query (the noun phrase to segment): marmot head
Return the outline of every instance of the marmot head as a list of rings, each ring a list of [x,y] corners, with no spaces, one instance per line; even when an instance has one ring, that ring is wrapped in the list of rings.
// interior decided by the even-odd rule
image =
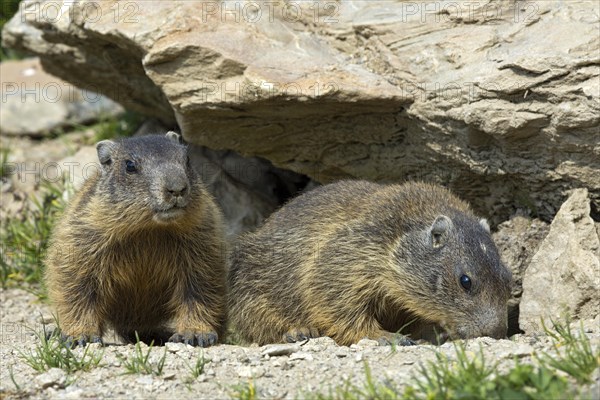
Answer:
[[[148,223],[167,224],[184,217],[186,208],[190,203],[190,197],[194,195],[196,176],[190,164],[186,147],[180,143],[180,136],[173,132],[168,132],[165,136],[153,135],[117,140],[105,140],[98,143],[96,147],[99,160],[102,167],[102,172],[98,183],[101,189],[98,193],[108,198],[118,212],[128,216],[122,221],[130,225],[132,216],[136,216],[138,226],[143,226]]]
[[[410,311],[420,317],[440,325],[450,337],[455,339],[485,336],[496,338],[506,337],[507,329],[507,305],[512,282],[512,274],[502,263],[489,231],[489,226],[485,219],[479,220],[468,214],[456,211],[447,215],[438,215],[429,226],[424,226],[412,232],[403,239],[396,256],[409,273],[406,277],[415,302]]]

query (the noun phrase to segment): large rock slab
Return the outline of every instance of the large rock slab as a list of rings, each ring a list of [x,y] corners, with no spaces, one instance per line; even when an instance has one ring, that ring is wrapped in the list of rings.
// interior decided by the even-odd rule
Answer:
[[[595,319],[600,313],[600,240],[597,228],[590,216],[588,193],[587,189],[577,189],[562,206],[551,225],[549,233],[532,259],[524,274],[519,322],[522,329],[529,333],[541,330],[540,321],[543,317],[548,324],[550,319],[557,320],[565,314],[578,319]]]
[[[505,220],[515,208],[524,207],[549,221],[572,188],[588,187],[594,210],[600,209],[600,41],[598,37],[598,6],[596,1],[443,1],[407,2],[346,0],[303,2],[206,1],[66,2],[59,10],[54,1],[24,2],[21,12],[7,24],[3,33],[3,45],[38,53],[48,71],[80,86],[104,93],[128,107],[179,125],[187,142],[264,158],[281,167],[305,174],[322,183],[351,176],[381,181],[424,179],[448,185],[494,222]]]

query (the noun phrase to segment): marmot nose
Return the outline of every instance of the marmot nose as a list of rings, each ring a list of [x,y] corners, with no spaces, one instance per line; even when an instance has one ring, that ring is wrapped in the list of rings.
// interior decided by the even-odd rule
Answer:
[[[180,197],[184,196],[187,190],[187,183],[183,181],[177,180],[172,180],[167,183],[165,188],[168,194],[175,197]]]

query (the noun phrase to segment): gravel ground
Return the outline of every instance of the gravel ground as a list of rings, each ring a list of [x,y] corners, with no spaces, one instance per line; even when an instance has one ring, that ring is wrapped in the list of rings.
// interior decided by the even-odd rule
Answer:
[[[392,381],[397,386],[402,387],[415,379],[412,374],[421,362],[434,359],[436,349],[452,357],[455,353],[451,342],[440,346],[421,345],[394,349],[389,346],[378,346],[376,341],[364,340],[350,347],[338,346],[329,338],[314,339],[301,346],[283,345],[284,351],[294,351],[287,355],[266,355],[280,349],[272,347],[221,345],[203,350],[182,344],[170,344],[152,349],[150,360],[156,363],[166,351],[166,362],[161,376],[134,374],[126,376],[122,359],[133,355],[135,346],[118,344],[109,335],[105,349],[93,344],[91,350],[103,352],[101,364],[88,372],[76,372],[69,376],[61,369],[52,369],[46,372],[37,372],[24,362],[19,353],[34,348],[38,341],[31,329],[42,330],[41,322],[51,315],[50,307],[37,301],[34,295],[19,289],[0,290],[1,323],[0,370],[0,398],[88,398],[93,397],[145,399],[154,398],[236,398],[236,385],[246,386],[253,381],[258,398],[306,398],[318,393],[328,394],[330,389],[342,385],[347,381],[361,387],[365,381],[365,362],[371,368],[374,379],[380,382]],[[469,354],[474,354],[481,346],[488,361],[500,360],[499,370],[510,368],[515,357],[527,362],[532,360],[531,354],[538,350],[550,350],[550,339],[545,336],[516,335],[510,340],[499,340],[480,338],[468,341],[467,348]],[[600,342],[599,320],[584,322],[585,329],[596,348]],[[190,367],[202,353],[207,361],[204,372],[190,383]],[[599,394],[598,377],[593,388],[595,395]],[[10,369],[19,388],[17,389],[10,376]],[[80,354],[85,350],[77,348],[76,353]]]

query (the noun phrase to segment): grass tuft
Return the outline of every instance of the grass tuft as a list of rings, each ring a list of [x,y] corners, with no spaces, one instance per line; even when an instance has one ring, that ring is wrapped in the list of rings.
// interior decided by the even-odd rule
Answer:
[[[487,364],[481,349],[472,357],[468,354],[464,343],[459,342],[455,344],[456,360],[453,360],[441,353],[437,352],[435,361],[430,361],[419,367],[418,372],[421,378],[416,380],[417,389],[408,390],[409,398],[420,398],[417,393],[424,394],[423,398],[439,398],[443,399],[456,398],[481,398],[493,388],[490,378],[496,368],[496,364],[492,365]]]
[[[136,342],[133,356],[126,358],[121,355],[116,356],[119,358],[126,370],[125,374],[144,374],[158,376],[162,375],[164,366],[166,359],[166,347],[162,356],[157,362],[150,361],[150,355],[153,348],[154,341],[151,342],[146,353],[142,349],[138,334],[136,333]]]
[[[600,367],[600,350],[594,353],[589,339],[584,333],[583,324],[580,325],[580,331],[578,335],[574,334],[571,329],[570,322],[567,318],[564,324],[551,321],[553,329],[548,329],[542,320],[542,325],[545,331],[553,340],[552,346],[558,355],[553,357],[544,352],[541,357],[541,362],[551,368],[562,371],[576,380],[579,384],[591,384],[593,381],[592,375],[595,370]]]
[[[8,167],[8,162],[10,154],[10,149],[8,148],[1,148],[0,151],[0,178],[4,178],[8,176],[10,172],[9,168]]]
[[[193,365],[186,364],[190,372],[189,376],[187,377],[186,382],[190,383],[197,379],[201,375],[204,373],[205,366],[207,362],[204,357],[203,350],[200,354]]]
[[[58,336],[58,328],[53,335],[47,335],[45,328],[43,333],[36,332],[35,334],[39,341],[34,350],[30,350],[23,352],[19,350],[20,356],[28,365],[37,371],[41,372],[49,370],[51,368],[59,368],[68,373],[72,373],[76,371],[88,371],[99,365],[103,355],[103,351],[90,351],[91,347],[87,345],[80,356],[69,347],[64,345]]]
[[[231,395],[232,399],[245,400],[257,400],[258,398],[257,390],[255,384],[253,380],[249,380],[246,384],[237,384],[232,387],[233,391]]]
[[[334,391],[330,388],[328,395],[320,394],[312,394],[304,396],[320,400],[327,400],[331,399],[340,400],[378,399],[385,400],[397,400],[402,398],[399,390],[393,382],[387,381],[380,383],[376,382],[373,378],[369,364],[365,360],[364,364],[365,378],[365,382],[362,386],[354,385],[348,380],[341,386],[336,387]]]
[[[507,373],[499,376],[493,381],[489,391],[484,394],[493,399],[540,399],[538,400],[553,399],[572,398],[574,395],[573,390],[569,385],[568,381],[563,377],[557,376],[555,371],[544,365],[537,367],[530,364],[524,364],[515,359],[515,366]]]

